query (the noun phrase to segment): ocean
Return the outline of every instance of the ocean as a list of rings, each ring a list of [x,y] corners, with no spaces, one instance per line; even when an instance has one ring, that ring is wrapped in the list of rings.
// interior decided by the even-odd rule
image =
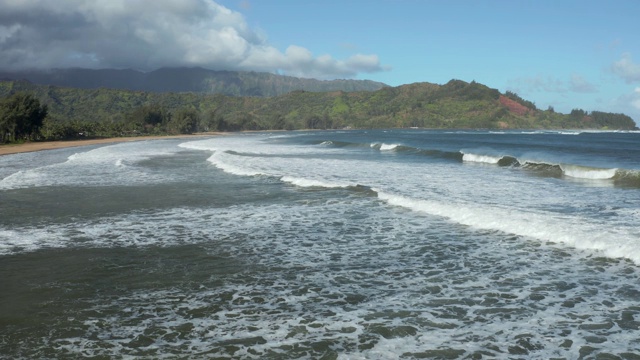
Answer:
[[[0,359],[112,358],[257,359],[579,358],[640,359],[640,132],[520,131],[461,131],[406,129],[252,133],[196,138],[153,140],[71,148],[0,156]]]

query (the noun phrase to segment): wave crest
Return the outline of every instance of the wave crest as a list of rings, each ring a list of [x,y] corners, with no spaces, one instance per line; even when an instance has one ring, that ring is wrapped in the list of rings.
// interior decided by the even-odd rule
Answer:
[[[616,175],[618,169],[614,168],[610,169],[604,169],[594,168],[572,165],[560,165],[564,175],[574,178],[593,180],[600,180],[613,179]]]
[[[627,258],[640,265],[640,249],[636,243],[637,232],[618,230],[616,242],[612,243],[610,230],[577,218],[567,217],[558,218],[551,214],[526,212],[517,212],[493,207],[472,205],[450,204],[429,200],[418,199],[387,193],[374,189],[378,194],[379,199],[393,206],[397,206],[423,213],[443,217],[460,224],[470,226],[477,229],[493,230],[555,243],[562,243],[580,249],[603,252],[605,256],[616,258]]]
[[[498,164],[502,157],[498,157],[486,155],[481,155],[469,153],[463,153],[463,155],[462,160],[466,162],[486,163],[487,164]]]
[[[395,144],[377,143],[372,143],[371,142],[370,147],[381,151],[388,151],[395,150],[398,148],[399,144]]]

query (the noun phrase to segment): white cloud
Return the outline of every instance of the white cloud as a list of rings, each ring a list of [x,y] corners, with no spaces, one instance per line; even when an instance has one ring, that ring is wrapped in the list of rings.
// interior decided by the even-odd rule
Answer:
[[[625,53],[620,60],[615,62],[612,66],[612,71],[623,79],[628,83],[640,82],[640,64],[634,63],[632,58],[629,53]]]
[[[573,92],[582,93],[590,93],[597,92],[596,86],[587,81],[582,75],[572,74],[568,84],[569,84],[569,90]]]
[[[314,57],[310,50],[297,45],[291,45],[283,52],[269,45],[265,36],[249,27],[243,15],[209,0],[0,0],[0,69],[9,70],[32,68],[56,68],[75,67],[98,68],[129,68],[148,70],[170,66],[200,66],[213,69],[266,71],[298,76],[323,78],[353,77],[360,73],[371,73],[385,70],[376,55],[357,54],[345,60],[336,59],[329,55]]]
[[[634,93],[630,100],[631,105],[636,109],[640,111],[640,87],[636,87]]]
[[[576,74],[572,74],[568,80],[563,80],[552,77],[544,77],[539,75],[534,77],[525,77],[509,80],[509,87],[519,89],[525,93],[536,92],[559,93],[568,93],[572,92],[579,93],[590,93],[597,92],[597,88],[585,78],[583,76]]]
[[[609,109],[605,109],[605,111],[608,111],[625,114],[631,117],[636,123],[636,125],[640,125],[640,87],[636,87],[633,91],[620,96],[615,97],[611,99],[609,105]]]

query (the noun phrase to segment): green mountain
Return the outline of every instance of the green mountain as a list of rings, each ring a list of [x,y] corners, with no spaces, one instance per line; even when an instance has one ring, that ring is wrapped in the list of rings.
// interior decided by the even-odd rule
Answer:
[[[341,91],[323,92],[296,91],[275,97],[236,97],[214,94],[167,92],[163,93],[107,89],[80,89],[38,85],[23,81],[0,81],[0,98],[18,92],[32,93],[42,104],[47,105],[49,113],[43,131],[45,138],[69,138],[81,133],[85,136],[121,136],[144,134],[185,133],[199,131],[269,130],[363,128],[389,128],[412,127],[434,128],[537,129],[636,129],[634,121],[627,115],[575,109],[569,114],[537,109],[533,103],[509,92],[505,94],[478,83],[453,80],[445,84],[418,83],[394,87],[385,87],[376,91],[345,92]]]
[[[256,72],[217,71],[200,68],[162,68],[148,73],[128,69],[124,70],[106,69],[97,70],[89,69],[60,69],[40,71],[0,72],[0,80],[26,80],[35,84],[87,89],[107,88],[154,92],[192,92],[214,94],[222,94],[232,96],[249,96],[268,97],[277,96],[297,90],[301,90],[317,92],[336,91],[372,91],[384,88],[385,84],[368,80],[337,80],[323,81],[315,79],[308,79]]]

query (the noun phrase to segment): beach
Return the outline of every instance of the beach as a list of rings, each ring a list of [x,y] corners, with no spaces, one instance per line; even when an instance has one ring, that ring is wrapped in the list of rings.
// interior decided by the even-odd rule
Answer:
[[[94,139],[78,140],[56,141],[30,142],[19,144],[8,144],[0,145],[0,156],[4,155],[39,151],[91,145],[125,142],[152,140],[164,139],[185,138],[199,137],[206,136],[219,135],[222,133],[216,132],[208,132],[204,133],[200,133],[187,135],[146,136],[124,137],[108,138]]]

